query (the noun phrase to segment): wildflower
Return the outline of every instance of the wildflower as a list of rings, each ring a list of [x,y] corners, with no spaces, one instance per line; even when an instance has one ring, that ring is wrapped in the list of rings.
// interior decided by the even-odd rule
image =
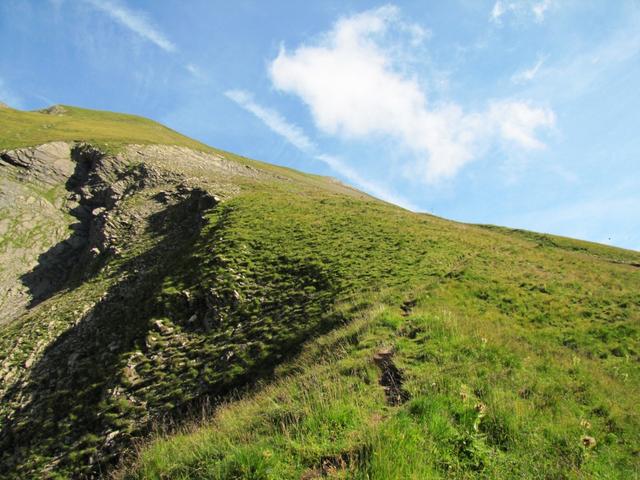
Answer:
[[[592,428],[591,427],[591,423],[588,420],[584,419],[583,418],[580,422],[580,424],[583,428],[588,429]]]

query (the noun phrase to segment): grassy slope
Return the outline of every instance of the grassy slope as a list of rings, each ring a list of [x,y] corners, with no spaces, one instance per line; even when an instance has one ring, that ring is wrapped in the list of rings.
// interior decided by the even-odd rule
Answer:
[[[640,425],[636,406],[640,376],[637,368],[640,272],[637,267],[612,262],[639,258],[639,254],[563,240],[565,246],[581,246],[575,252],[510,234],[457,224],[380,205],[365,205],[342,199],[322,200],[308,196],[265,195],[260,192],[241,196],[227,205],[234,210],[226,233],[233,248],[226,253],[241,265],[253,265],[254,275],[274,255],[310,256],[343,281],[336,304],[339,312],[356,321],[311,344],[299,359],[283,369],[279,381],[243,400],[229,405],[189,433],[158,439],[142,449],[136,466],[128,471],[128,478],[300,478],[325,464],[336,477],[363,478],[632,478],[639,466]],[[394,347],[396,364],[403,369],[410,400],[402,406],[386,406],[372,357],[380,347]],[[409,316],[402,316],[401,304],[412,299],[417,304]],[[591,449],[581,444],[584,435],[596,438],[597,446]]]
[[[496,228],[464,225],[405,211],[336,186],[324,179],[251,162],[283,177],[243,183],[241,193],[210,212],[208,225],[183,244],[175,241],[170,263],[156,273],[142,326],[159,319],[179,334],[168,339],[144,328],[142,334],[154,341],[152,360],[139,366],[157,388],[147,387],[149,405],[170,408],[203,381],[224,391],[265,375],[278,365],[276,380],[262,385],[179,434],[160,436],[143,446],[134,462],[118,474],[130,478],[298,478],[324,474],[345,478],[633,478],[639,467],[640,424],[636,403],[640,393],[639,351],[640,289],[640,254],[579,241]],[[123,137],[113,129],[120,115],[69,109],[78,122],[51,136],[41,128],[54,116],[11,111],[12,134],[5,147],[62,138],[114,144],[156,142],[189,146],[187,139],[144,120]],[[189,331],[181,322],[180,292],[214,291],[227,304],[224,324],[214,332]],[[410,397],[404,405],[387,405],[373,356],[380,348],[394,347],[394,363],[403,371],[404,386]],[[93,291],[89,284],[53,299],[60,315]],[[112,269],[127,268],[128,258],[142,258],[147,247],[140,243],[125,254]],[[19,124],[21,116],[35,115],[39,126]],[[282,362],[308,338],[301,356]],[[240,294],[239,306],[223,299],[234,290]],[[218,358],[231,352],[233,360],[221,370]],[[416,301],[411,313],[403,315],[400,307],[407,301]],[[595,448],[581,444],[586,435],[596,438]],[[94,406],[115,414],[118,405]],[[63,413],[62,397],[50,400]],[[113,282],[107,274],[90,283]],[[32,326],[14,324],[7,333]],[[130,352],[117,352],[121,364]],[[137,339],[127,348],[140,349]]]
[[[8,108],[0,108],[0,122],[3,128],[0,140],[0,149],[9,149],[35,145],[57,140],[73,141],[80,140],[115,148],[128,143],[144,143],[175,144],[197,149],[208,148],[200,143],[183,136],[153,121],[132,115],[90,110],[62,105],[65,114],[49,114],[38,111],[21,111]]]
[[[330,190],[345,190],[345,188],[320,176],[302,173],[288,168],[267,164],[213,148],[176,132],[154,121],[134,115],[103,111],[92,110],[63,105],[61,114],[49,114],[43,111],[22,111],[0,106],[0,151],[36,145],[59,140],[72,142],[77,141],[87,142],[95,145],[105,152],[119,152],[126,144],[147,144],[176,145],[211,153],[219,153],[239,163],[255,166],[267,171],[285,176],[296,181],[311,182]],[[357,196],[367,196],[359,191]]]

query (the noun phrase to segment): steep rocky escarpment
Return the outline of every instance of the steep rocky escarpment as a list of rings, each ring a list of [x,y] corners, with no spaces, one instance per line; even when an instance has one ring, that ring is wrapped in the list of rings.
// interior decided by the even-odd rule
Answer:
[[[70,212],[76,204],[70,197],[65,185],[74,170],[69,144],[62,142],[56,142],[37,147],[0,152],[0,324],[17,317],[35,297],[39,297],[51,288],[51,283],[58,283],[57,277],[49,275],[22,281],[22,277],[39,265],[39,256],[57,245],[63,245],[64,240],[69,237],[69,226],[73,221]]]
[[[95,476],[115,462],[122,450],[162,418],[179,418],[207,398],[216,398],[272,372],[275,365],[295,352],[304,339],[341,321],[330,309],[339,284],[333,271],[304,257],[288,260],[272,254],[275,244],[251,253],[228,236],[236,209],[220,200],[232,196],[244,179],[259,180],[270,176],[254,168],[225,163],[224,159],[170,147],[131,147],[121,155],[106,155],[89,144],[76,144],[69,150],[74,171],[64,181],[66,206],[72,227],[69,235],[40,255],[36,267],[19,278],[33,293],[26,312],[5,327],[0,344],[0,473],[10,478],[61,473],[75,477]],[[274,328],[274,319],[287,318],[287,329]],[[258,260],[260,269],[249,266]],[[268,253],[268,260],[256,257]]]
[[[163,238],[141,254],[134,255],[112,265],[107,261],[106,272],[93,279],[88,279],[89,286],[76,288],[67,294],[69,298],[50,307],[44,303],[40,307],[50,318],[49,327],[56,326],[63,331],[50,339],[43,339],[43,352],[26,360],[27,372],[16,379],[2,393],[3,426],[0,436],[3,454],[3,467],[9,471],[15,469],[21,475],[28,475],[40,470],[53,472],[75,463],[83,463],[83,467],[70,470],[76,475],[87,474],[101,464],[109,463],[117,450],[114,446],[140,430],[161,405],[148,404],[144,396],[133,394],[132,388],[140,389],[142,380],[151,384],[150,371],[136,373],[135,368],[141,360],[149,360],[147,338],[153,331],[162,335],[161,322],[152,320],[153,315],[162,313],[156,297],[162,276],[167,274],[166,256],[178,255],[201,226],[202,218],[198,217],[198,205],[215,205],[215,199],[200,191],[177,192],[175,201],[148,212],[147,234],[160,234]],[[92,228],[99,240],[90,250],[107,247],[96,255],[118,255],[123,236],[128,241],[135,237],[126,237],[127,229],[110,236]],[[110,223],[127,227],[138,219],[126,217]],[[35,453],[49,458],[44,466],[32,463]],[[94,224],[105,224],[111,220],[101,214],[94,219]],[[38,317],[35,311],[23,321],[34,321]],[[160,391],[167,387],[166,383],[152,387]],[[99,242],[106,237],[111,240],[109,244]],[[164,355],[161,349],[152,355]]]
[[[105,384],[116,380],[103,372],[86,376],[81,375],[83,368],[93,369],[96,362],[113,362],[116,371],[119,365],[112,356],[104,359],[102,348],[115,355],[121,340],[127,341],[126,328],[137,308],[144,308],[151,269],[164,263],[164,256],[177,249],[203,224],[202,212],[217,205],[219,199],[203,190],[189,186],[184,177],[149,164],[133,161],[126,155],[107,155],[87,144],[70,145],[59,142],[2,153],[2,179],[7,187],[2,190],[4,220],[3,253],[9,261],[3,264],[3,283],[8,294],[3,299],[3,319],[15,321],[4,330],[0,370],[2,402],[0,417],[3,471],[7,472],[30,455],[44,452],[41,444],[34,444],[36,438],[49,438],[51,449],[60,449],[60,436],[45,427],[50,424],[70,441],[75,433],[81,437],[94,431],[76,424],[70,433],[61,425],[64,406],[71,403],[99,415],[95,402],[82,398],[87,381]],[[16,247],[16,237],[30,228],[41,230],[40,244],[27,236],[28,247]],[[114,305],[128,312],[129,317],[115,319],[124,322],[124,326],[113,320]],[[100,322],[108,323],[107,329],[117,328],[105,345]],[[70,424],[79,415],[66,410]],[[131,197],[135,197],[136,206],[122,205]],[[146,250],[143,238],[149,238],[153,246]],[[134,245],[144,254],[139,256],[133,253]],[[126,261],[121,258],[123,250],[130,254]],[[52,418],[49,409],[55,409],[60,413]],[[154,241],[167,233],[166,242]],[[84,282],[90,282],[90,287],[81,288]],[[58,298],[44,302],[58,293]],[[79,391],[68,389],[75,384]],[[83,364],[85,356],[92,361]]]
[[[89,145],[71,145],[64,142],[55,142],[32,148],[24,148],[0,153],[0,161],[2,189],[0,195],[1,272],[2,294],[0,298],[0,322],[7,322],[63,288],[72,277],[81,280],[91,258],[107,250],[113,228],[109,218],[109,212],[117,202],[134,189],[149,185],[158,179],[155,172],[143,166],[131,167],[121,158],[106,156]]]
[[[228,195],[238,191],[229,180],[238,177],[258,177],[262,174],[256,169],[235,164],[217,155],[207,154],[176,146],[129,146],[119,155],[106,155],[91,145],[80,143],[54,142],[38,146],[0,152],[0,269],[0,324],[8,322],[64,287],[70,279],[83,280],[83,271],[95,258],[109,251],[110,236],[114,234],[114,217],[110,215],[117,202],[134,192],[164,182],[176,184],[183,178]],[[212,178],[202,178],[212,172],[219,172]]]

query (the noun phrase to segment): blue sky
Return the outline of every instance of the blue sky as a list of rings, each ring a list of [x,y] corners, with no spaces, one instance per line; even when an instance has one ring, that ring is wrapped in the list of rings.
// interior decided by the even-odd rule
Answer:
[[[404,207],[462,221],[495,224],[561,234],[640,250],[640,2],[636,0],[495,0],[409,1],[390,3],[358,1],[258,1],[216,2],[205,0],[3,0],[0,4],[0,100],[20,109],[35,109],[57,103],[134,113],[150,117],[211,145],[265,161],[335,177]]]

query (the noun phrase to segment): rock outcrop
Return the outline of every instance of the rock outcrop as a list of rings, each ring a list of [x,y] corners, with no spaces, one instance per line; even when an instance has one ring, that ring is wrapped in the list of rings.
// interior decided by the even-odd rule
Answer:
[[[53,115],[63,115],[67,113],[67,109],[64,106],[60,105],[53,105],[44,109],[38,110],[38,112]]]
[[[0,299],[6,335],[0,346],[0,477],[11,471],[19,477],[40,476],[64,467],[72,476],[83,477],[112,462],[131,440],[145,432],[155,417],[184,408],[205,393],[221,388],[218,383],[185,378],[184,392],[178,396],[174,390],[180,382],[165,382],[155,375],[169,367],[177,372],[191,363],[172,364],[172,358],[208,336],[215,337],[225,325],[204,329],[189,317],[203,318],[207,303],[170,301],[170,308],[159,295],[164,277],[171,272],[173,258],[187,263],[191,247],[206,224],[205,213],[214,210],[225,196],[233,195],[238,186],[231,188],[229,178],[263,176],[259,170],[230,163],[222,157],[174,147],[131,146],[111,156],[88,144],[57,143],[0,153],[0,181],[4,182],[0,200],[3,270],[3,291],[10,292]],[[235,361],[232,353],[215,348],[210,353],[193,351],[208,363]],[[173,311],[182,324],[161,317],[165,311]],[[81,462],[69,460],[69,453],[85,452]],[[197,175],[207,173],[209,182]]]
[[[183,192],[188,190],[188,182],[207,185],[198,174],[221,171],[221,178],[235,176],[259,176],[259,170],[238,165],[219,156],[171,146],[129,146],[119,155],[106,155],[91,145],[80,143],[53,142],[39,146],[0,152],[0,269],[0,324],[8,322],[64,287],[71,278],[82,279],[86,270],[95,267],[93,260],[104,253],[116,253],[114,245],[120,221],[112,214],[117,204],[135,192],[161,185],[180,185]],[[237,188],[217,181],[210,188],[232,194]],[[182,173],[186,171],[195,174],[189,178]]]
[[[38,266],[40,256],[63,242],[69,235],[68,229],[71,222],[69,212],[75,204],[64,185],[75,169],[70,154],[70,146],[62,141],[36,147],[0,152],[0,324],[5,323],[22,313],[34,297],[49,289],[48,283],[55,279],[46,278],[37,284],[28,285],[20,279]]]

